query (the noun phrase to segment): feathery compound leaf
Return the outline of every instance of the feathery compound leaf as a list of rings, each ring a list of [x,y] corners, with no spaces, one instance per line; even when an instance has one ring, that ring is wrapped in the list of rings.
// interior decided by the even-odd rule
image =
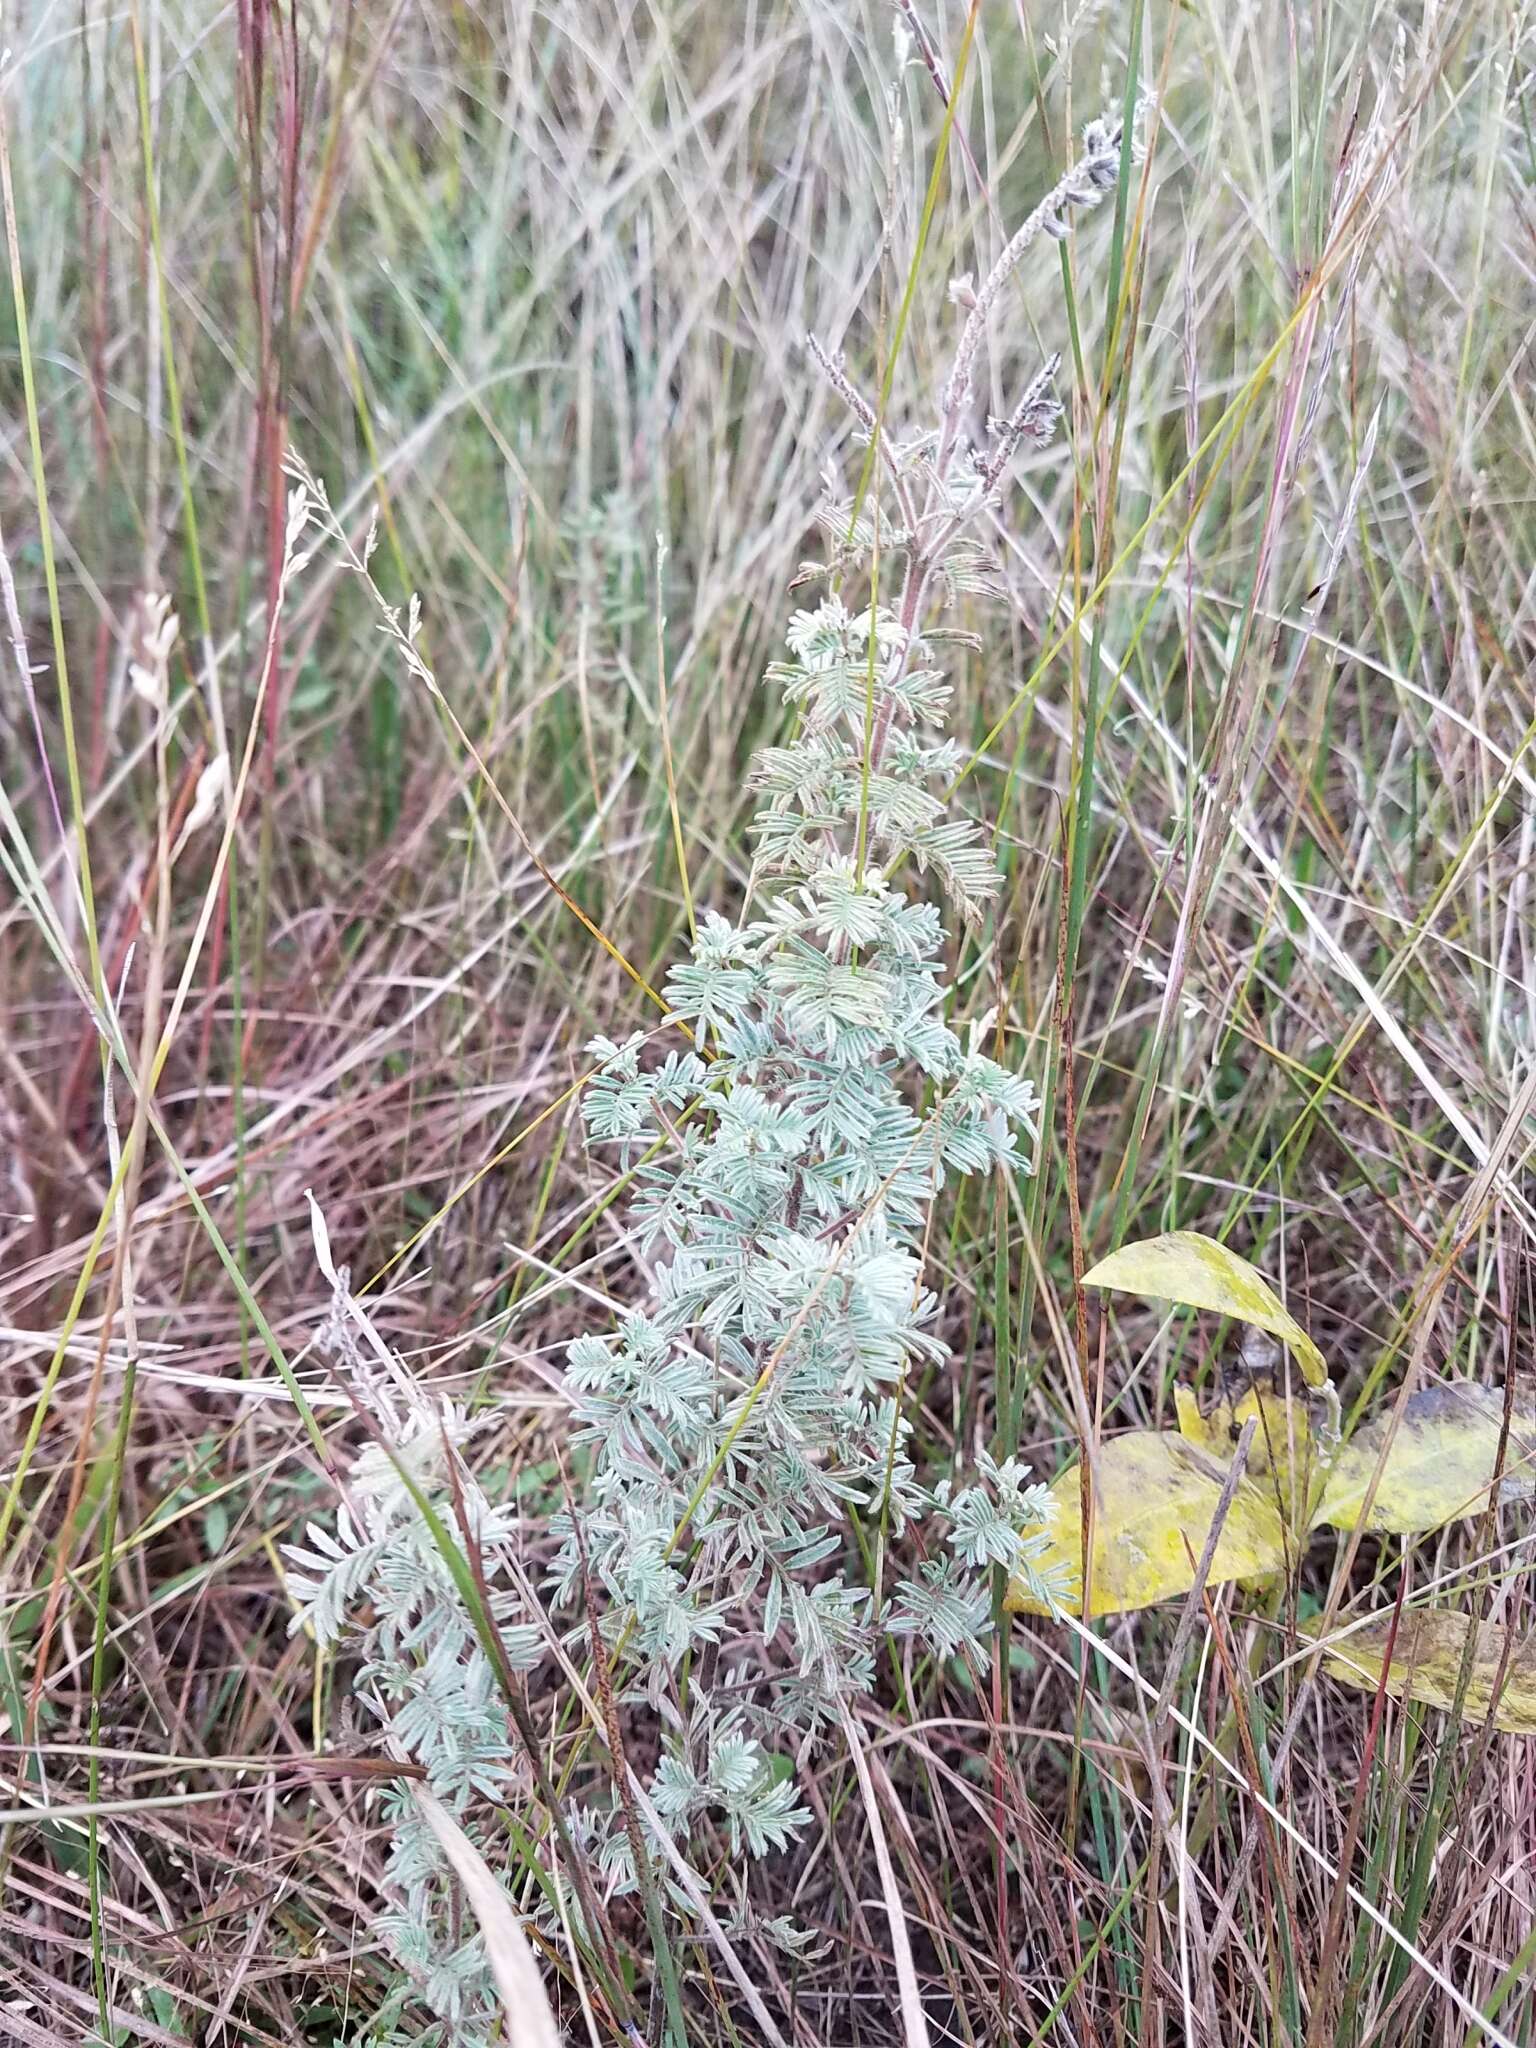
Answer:
[[[1188,1593],[1222,1499],[1224,1474],[1220,1466],[1173,1432],[1133,1431],[1107,1442],[1098,1453],[1092,1519],[1092,1577],[1089,1613],[1094,1616],[1133,1611]],[[1211,1586],[1237,1579],[1265,1578],[1281,1572],[1286,1566],[1286,1534],[1271,1490],[1244,1476],[1235,1488],[1206,1579]],[[1070,1590],[1059,1604],[1066,1613],[1082,1613],[1080,1467],[1075,1465],[1058,1476],[1047,1491],[1052,1515],[1031,1563],[1038,1572],[1057,1574]],[[1015,1580],[1004,1603],[1010,1611],[1039,1614],[1050,1611],[1025,1584]]]
[[[1391,1614],[1385,1614],[1325,1646],[1324,1667],[1328,1675],[1344,1685],[1374,1693],[1384,1683],[1388,1695],[1447,1710],[1454,1706],[1469,1637],[1472,1643],[1470,1669],[1461,1704],[1464,1717],[1511,1733],[1536,1734],[1536,1635],[1518,1636],[1499,1624],[1475,1622],[1471,1617],[1449,1610],[1430,1608],[1401,1614],[1393,1641]]]
[[[1360,1524],[1373,1479],[1381,1469],[1365,1525],[1372,1531],[1400,1534],[1423,1533],[1484,1511],[1497,1473],[1505,1410],[1504,1391],[1471,1382],[1433,1385],[1410,1395],[1399,1414],[1394,1407],[1378,1412],[1334,1458],[1314,1523],[1349,1530]],[[1516,1389],[1499,1487],[1500,1499],[1530,1499],[1536,1492],[1536,1395],[1528,1387]]]
[[[1323,1387],[1329,1374],[1322,1354],[1252,1264],[1219,1243],[1199,1233],[1180,1230],[1125,1246],[1099,1263],[1084,1276],[1084,1284],[1154,1298],[1226,1315],[1280,1337],[1297,1359],[1308,1386]]]
[[[560,2048],[560,2036],[531,1946],[512,1903],[478,1849],[450,1813],[423,1786],[413,1784],[412,1791],[417,1808],[463,1888],[480,1928],[486,1958],[501,2000],[510,2048]]]

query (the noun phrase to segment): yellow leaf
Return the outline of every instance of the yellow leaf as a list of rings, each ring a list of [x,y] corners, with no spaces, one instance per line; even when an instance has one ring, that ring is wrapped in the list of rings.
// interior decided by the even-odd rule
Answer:
[[[1345,1635],[1324,1650],[1324,1669],[1344,1685],[1375,1692],[1386,1666],[1386,1691],[1392,1696],[1447,1710],[1453,1706],[1469,1633],[1473,1636],[1472,1665],[1461,1708],[1466,1719],[1484,1723],[1491,1715],[1495,1727],[1513,1733],[1536,1734],[1536,1636],[1514,1637],[1501,1625],[1477,1622],[1458,1612],[1434,1608],[1405,1612],[1400,1619],[1389,1665],[1386,1660],[1392,1617],[1386,1614]],[[1502,1668],[1504,1677],[1494,1706],[1494,1689]]]
[[[1359,1524],[1370,1484],[1386,1452],[1366,1527],[1374,1531],[1401,1534],[1431,1531],[1450,1521],[1484,1511],[1497,1466],[1505,1403],[1503,1390],[1468,1381],[1427,1387],[1409,1396],[1399,1417],[1392,1408],[1379,1411],[1337,1454],[1328,1474],[1314,1522],[1348,1530]],[[1536,1489],[1536,1401],[1529,1389],[1516,1393],[1504,1462],[1500,1498],[1529,1498]]]
[[[1085,1274],[1085,1284],[1147,1296],[1226,1315],[1280,1337],[1296,1357],[1308,1386],[1321,1387],[1328,1381],[1325,1358],[1254,1267],[1226,1247],[1198,1232],[1173,1232],[1122,1247]]]
[[[1098,1453],[1092,1532],[1091,1615],[1133,1611],[1189,1592],[1223,1491],[1223,1469],[1173,1433],[1135,1430],[1106,1442]],[[1275,1503],[1245,1478],[1237,1486],[1218,1540],[1207,1583],[1272,1576],[1286,1567],[1285,1533]],[[1060,1473],[1048,1490],[1052,1508],[1046,1552],[1035,1561],[1042,1567],[1063,1566],[1073,1591],[1066,1611],[1081,1613],[1082,1552],[1079,1466]],[[1013,1612],[1046,1613],[1015,1583],[1005,1603]]]
[[[1230,1464],[1243,1428],[1250,1419],[1258,1419],[1247,1457],[1244,1476],[1274,1503],[1287,1530],[1299,1533],[1308,1527],[1308,1510],[1320,1462],[1320,1451],[1308,1402],[1279,1392],[1270,1381],[1256,1381],[1239,1394],[1228,1390],[1203,1413],[1190,1390],[1178,1387],[1173,1396],[1182,1438],[1225,1466]]]

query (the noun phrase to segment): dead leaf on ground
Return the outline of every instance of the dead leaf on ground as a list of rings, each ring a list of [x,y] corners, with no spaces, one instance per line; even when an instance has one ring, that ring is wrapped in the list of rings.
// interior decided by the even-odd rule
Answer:
[[[1308,1386],[1320,1387],[1327,1383],[1327,1367],[1321,1352],[1253,1265],[1225,1246],[1200,1233],[1184,1231],[1168,1233],[1123,1247],[1085,1273],[1084,1284],[1146,1296],[1226,1315],[1279,1337],[1296,1357]]]
[[[1328,1473],[1314,1523],[1349,1530],[1359,1525],[1368,1490],[1387,1449],[1366,1527],[1378,1533],[1420,1534],[1485,1510],[1496,1471],[1505,1410],[1504,1390],[1469,1381],[1429,1386],[1408,1397],[1399,1417],[1392,1406],[1376,1413],[1336,1455]],[[1536,1399],[1529,1388],[1516,1393],[1500,1488],[1500,1499],[1530,1498],[1536,1491]]]
[[[1536,1635],[1514,1636],[1502,1625],[1477,1622],[1456,1611],[1432,1608],[1405,1612],[1400,1619],[1389,1665],[1385,1661],[1393,1617],[1387,1613],[1348,1633],[1324,1651],[1324,1668],[1332,1678],[1352,1688],[1376,1692],[1386,1664],[1386,1693],[1447,1711],[1453,1706],[1469,1633],[1473,1635],[1472,1665],[1461,1709],[1467,1721],[1486,1722],[1491,1712],[1494,1727],[1510,1733],[1536,1734]],[[1502,1669],[1503,1681],[1493,1702]]]

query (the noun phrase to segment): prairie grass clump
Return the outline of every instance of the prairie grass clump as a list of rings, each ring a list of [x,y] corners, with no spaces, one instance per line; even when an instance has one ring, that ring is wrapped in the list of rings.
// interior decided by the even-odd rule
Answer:
[[[85,0],[13,11],[0,77],[0,612],[0,2036],[35,2043],[547,2048],[540,1978],[567,2042],[653,2048],[967,2043],[1529,2048],[1532,2032],[1532,1267],[1536,1025],[1530,7],[1521,0],[1294,8],[821,0],[363,8]],[[1109,90],[1145,149],[1093,115]]]

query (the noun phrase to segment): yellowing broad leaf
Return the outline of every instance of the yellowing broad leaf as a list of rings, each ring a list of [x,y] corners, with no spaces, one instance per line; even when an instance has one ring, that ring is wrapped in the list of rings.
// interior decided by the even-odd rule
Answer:
[[[1324,1357],[1257,1270],[1244,1259],[1209,1237],[1193,1232],[1173,1232],[1122,1247],[1084,1275],[1085,1284],[1160,1299],[1229,1316],[1279,1337],[1295,1356],[1308,1386],[1321,1387],[1328,1381]]]
[[[1092,1577],[1089,1612],[1093,1616],[1136,1610],[1186,1594],[1191,1586],[1223,1492],[1223,1468],[1171,1432],[1133,1431],[1110,1440],[1099,1450],[1092,1528]],[[1275,1502],[1246,1480],[1239,1483],[1220,1533],[1207,1584],[1271,1576],[1286,1567],[1285,1532]],[[1081,1614],[1082,1558],[1079,1466],[1060,1473],[1048,1490],[1054,1513],[1048,1527],[1049,1546],[1036,1563],[1065,1566],[1073,1591],[1066,1610]],[[1015,1584],[1005,1602],[1013,1612],[1047,1613]]]
[[[1320,1450],[1307,1402],[1277,1391],[1271,1383],[1255,1382],[1240,1394],[1224,1393],[1203,1413],[1190,1389],[1175,1388],[1174,1397],[1180,1436],[1225,1467],[1231,1462],[1243,1429],[1250,1419],[1258,1421],[1246,1458],[1244,1482],[1252,1484],[1275,1505],[1287,1530],[1299,1533],[1308,1527],[1308,1509],[1320,1467]]]
[[[1385,1450],[1385,1459],[1366,1525],[1372,1531],[1401,1534],[1431,1531],[1450,1521],[1484,1512],[1497,1466],[1505,1403],[1502,1390],[1471,1382],[1430,1385],[1408,1397],[1399,1418],[1391,1408],[1378,1412],[1336,1455],[1328,1474],[1314,1523],[1348,1530],[1359,1525],[1367,1494]],[[1516,1394],[1504,1460],[1501,1499],[1530,1497],[1536,1490],[1536,1401],[1529,1388]]]
[[[1386,1691],[1393,1697],[1444,1709],[1452,1708],[1469,1633],[1473,1638],[1472,1665],[1461,1709],[1468,1720],[1484,1722],[1492,1715],[1493,1725],[1506,1732],[1536,1734],[1536,1636],[1510,1638],[1509,1630],[1449,1610],[1427,1609],[1403,1613],[1400,1619],[1389,1665],[1385,1662],[1392,1617],[1386,1614],[1347,1634],[1324,1652],[1324,1667],[1330,1676],[1350,1687],[1376,1692],[1386,1667]],[[1495,1686],[1502,1668],[1503,1678],[1495,1703]]]

